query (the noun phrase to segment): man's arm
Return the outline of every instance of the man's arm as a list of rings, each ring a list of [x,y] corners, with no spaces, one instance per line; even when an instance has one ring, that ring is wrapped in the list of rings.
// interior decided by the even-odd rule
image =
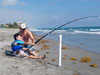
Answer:
[[[28,42],[24,42],[24,45],[33,45],[33,43]]]

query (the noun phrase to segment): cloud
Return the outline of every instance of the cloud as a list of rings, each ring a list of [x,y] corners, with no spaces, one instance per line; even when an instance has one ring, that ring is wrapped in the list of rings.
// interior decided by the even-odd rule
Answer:
[[[19,0],[2,0],[1,2],[2,6],[11,6],[16,5]]]
[[[17,4],[21,5],[25,5],[26,3],[25,2],[21,2],[21,0],[1,0],[1,5],[4,6],[13,6]]]

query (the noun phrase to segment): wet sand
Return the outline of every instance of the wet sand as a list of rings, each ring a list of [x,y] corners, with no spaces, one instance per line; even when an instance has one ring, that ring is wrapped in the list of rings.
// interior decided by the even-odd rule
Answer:
[[[70,46],[63,45],[62,56],[62,66],[60,67],[58,67],[58,53],[59,45],[57,41],[48,39],[45,39],[41,41],[37,44],[35,46],[35,50],[39,55],[43,55],[46,54],[46,58],[45,60],[37,59],[20,58],[6,56],[5,54],[5,50],[11,50],[10,45],[13,41],[14,41],[13,36],[17,31],[18,33],[18,29],[9,29],[3,28],[5,29],[0,28],[0,66],[1,70],[0,71],[0,75],[9,75],[7,74],[12,75],[100,75],[100,55],[95,53],[90,52],[82,50],[79,48],[77,48]],[[91,59],[87,62],[80,62],[80,61],[82,57],[88,57]],[[92,65],[93,64],[97,65],[97,67],[95,66],[96,67],[91,67],[88,65]],[[39,35],[35,36],[35,38],[39,38],[42,36],[37,36]]]

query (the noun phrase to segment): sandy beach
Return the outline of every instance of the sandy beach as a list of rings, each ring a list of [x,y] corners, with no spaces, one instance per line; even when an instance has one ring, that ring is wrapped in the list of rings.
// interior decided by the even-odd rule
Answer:
[[[62,52],[62,66],[60,67],[58,67],[58,53],[59,45],[57,41],[48,39],[44,39],[34,46],[35,50],[39,55],[43,55],[46,54],[46,58],[45,60],[37,59],[20,58],[13,57],[7,56],[5,54],[5,50],[11,50],[10,46],[13,41],[14,41],[13,36],[17,31],[18,33],[18,29],[14,29],[0,28],[0,75],[100,75],[100,54],[98,54],[83,50],[82,49],[70,46],[63,45]],[[37,39],[41,37],[42,36],[36,35],[35,38]],[[83,60],[86,58],[86,59],[84,62]]]

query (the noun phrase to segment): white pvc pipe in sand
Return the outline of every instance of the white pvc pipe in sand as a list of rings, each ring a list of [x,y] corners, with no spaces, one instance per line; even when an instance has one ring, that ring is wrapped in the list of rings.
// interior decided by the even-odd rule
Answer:
[[[59,66],[61,66],[61,62],[62,54],[62,35],[59,35]]]

